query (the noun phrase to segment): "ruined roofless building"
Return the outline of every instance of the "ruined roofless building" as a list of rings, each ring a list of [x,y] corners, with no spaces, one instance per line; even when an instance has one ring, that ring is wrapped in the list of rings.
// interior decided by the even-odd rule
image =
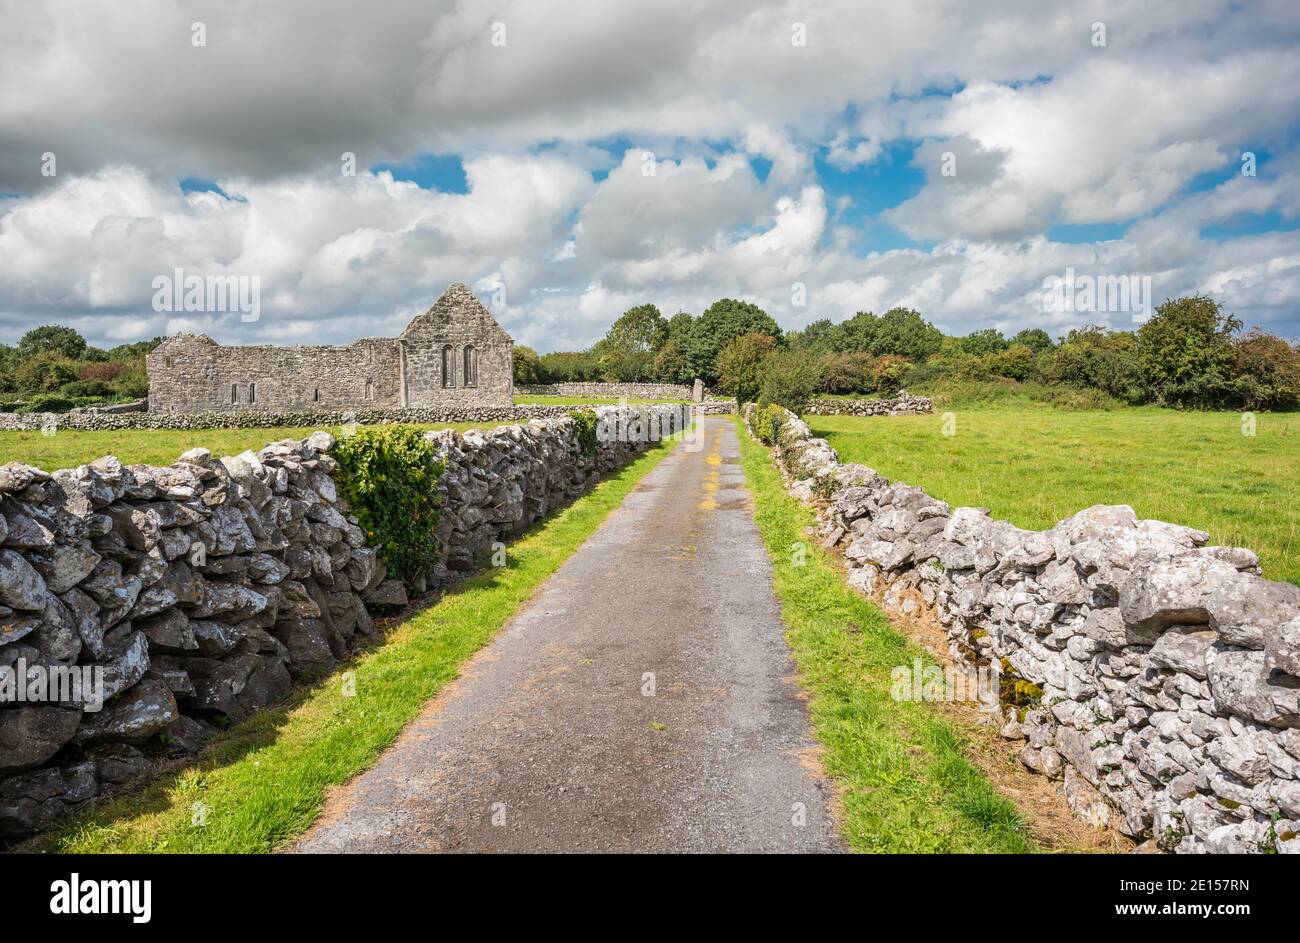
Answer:
[[[398,338],[365,338],[345,346],[222,346],[205,335],[179,334],[169,337],[147,356],[150,412],[191,413],[218,410],[291,410],[414,407],[449,405],[511,405],[513,389],[513,340],[464,284],[452,284],[427,311],[413,319]]]

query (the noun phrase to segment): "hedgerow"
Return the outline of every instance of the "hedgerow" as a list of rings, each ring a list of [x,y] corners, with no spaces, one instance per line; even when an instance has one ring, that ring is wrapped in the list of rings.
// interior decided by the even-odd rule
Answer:
[[[371,546],[376,547],[389,572],[410,585],[439,561],[439,544],[435,533],[441,517],[441,496],[436,485],[445,467],[432,444],[424,440],[421,430],[412,426],[396,425],[381,427],[363,427],[340,439],[333,454],[340,464],[343,491]]]

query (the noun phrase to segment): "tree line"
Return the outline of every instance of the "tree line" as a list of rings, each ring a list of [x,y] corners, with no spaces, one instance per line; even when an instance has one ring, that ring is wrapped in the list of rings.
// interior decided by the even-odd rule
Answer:
[[[33,412],[61,412],[77,407],[100,405],[137,399],[147,395],[148,385],[145,357],[162,339],[119,345],[107,350],[91,346],[74,328],[58,325],[46,325],[27,331],[14,347],[0,343],[0,411]]]
[[[718,300],[697,317],[683,311],[666,319],[654,304],[631,307],[590,350],[539,354],[527,347],[515,347],[516,384],[586,381],[691,383],[697,376],[710,386],[744,401],[777,402],[796,409],[817,395],[891,395],[904,388],[918,393],[975,387],[1002,388],[1076,407],[1152,404],[1190,408],[1291,409],[1300,404],[1300,346],[1257,328],[1248,331],[1212,297],[1197,295],[1166,300],[1136,331],[1116,331],[1097,324],[1074,329],[1057,341],[1041,328],[1025,329],[1008,338],[993,328],[961,336],[948,336],[911,308],[895,307],[880,315],[863,311],[837,324],[823,318],[798,331],[785,332],[758,305],[732,299]]]

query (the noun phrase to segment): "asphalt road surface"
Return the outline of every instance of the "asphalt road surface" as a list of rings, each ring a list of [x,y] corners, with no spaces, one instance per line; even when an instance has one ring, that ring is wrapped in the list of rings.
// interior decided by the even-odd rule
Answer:
[[[332,797],[321,820],[293,849],[300,852],[832,852],[842,850],[831,818],[829,785],[823,780],[772,589],[770,566],[755,526],[739,460],[735,428],[729,420],[705,419],[702,449],[678,445],[451,685],[435,697],[377,764]]]

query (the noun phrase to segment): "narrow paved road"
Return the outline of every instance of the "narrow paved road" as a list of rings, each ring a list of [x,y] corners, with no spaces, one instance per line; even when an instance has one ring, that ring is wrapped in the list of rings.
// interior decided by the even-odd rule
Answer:
[[[753,520],[731,421],[707,419],[702,450],[680,446],[654,470],[451,686],[434,699],[377,764],[332,798],[321,821],[295,847],[303,852],[548,851],[841,851],[829,811],[829,787],[822,778],[771,586],[770,567]]]

